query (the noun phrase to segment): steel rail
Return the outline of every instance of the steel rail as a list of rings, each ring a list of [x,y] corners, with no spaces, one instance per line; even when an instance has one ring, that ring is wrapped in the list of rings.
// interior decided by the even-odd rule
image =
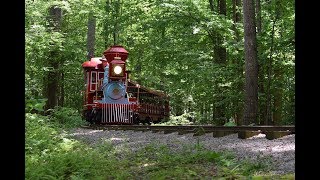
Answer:
[[[85,127],[88,128],[93,129],[114,130],[143,130],[162,131],[188,131],[192,132],[201,131],[207,132],[222,131],[231,131],[235,132],[246,131],[259,131],[263,132],[284,131],[288,131],[292,133],[295,133],[295,126],[221,126],[199,125],[183,125],[173,126],[167,125],[169,126],[157,125],[92,125],[90,126]]]

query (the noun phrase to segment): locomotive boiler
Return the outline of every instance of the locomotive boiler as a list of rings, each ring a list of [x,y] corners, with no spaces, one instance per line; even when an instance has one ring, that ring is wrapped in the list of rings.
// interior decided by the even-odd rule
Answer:
[[[125,50],[123,46],[115,45],[104,51],[102,57],[95,57],[83,63],[82,66],[84,71],[85,83],[84,102],[83,115],[86,121],[96,124],[122,124],[157,123],[168,119],[169,115],[169,97],[164,92],[147,88],[129,79],[129,73],[131,72],[126,70],[126,62],[129,53]]]

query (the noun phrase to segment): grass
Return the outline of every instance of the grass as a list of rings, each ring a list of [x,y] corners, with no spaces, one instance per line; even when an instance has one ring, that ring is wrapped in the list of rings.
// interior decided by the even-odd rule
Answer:
[[[256,162],[244,161],[239,161],[230,153],[215,152],[204,149],[202,145],[198,143],[185,147],[177,152],[172,151],[166,144],[151,144],[134,151],[125,147],[122,149],[116,148],[108,142],[101,144],[97,147],[91,147],[83,143],[66,137],[61,135],[62,129],[49,119],[40,115],[30,114],[26,114],[26,168],[25,179],[35,180],[50,179],[93,180],[117,179],[121,180],[132,179],[138,179],[145,180],[154,179],[158,180],[173,179],[294,179],[294,175],[290,174],[281,176],[265,174],[270,170],[270,166],[265,159]]]

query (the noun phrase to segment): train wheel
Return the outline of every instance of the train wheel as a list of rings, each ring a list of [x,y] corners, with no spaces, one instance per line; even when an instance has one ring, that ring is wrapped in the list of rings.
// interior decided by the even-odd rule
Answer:
[[[133,124],[139,124],[140,122],[140,118],[138,114],[134,114],[133,119]]]
[[[92,119],[93,115],[92,117],[92,111],[90,110],[86,110],[85,115],[85,120],[91,124],[93,123]]]
[[[145,120],[145,122],[147,125],[151,125],[151,123],[152,119],[149,117],[148,116]]]
[[[95,110],[94,112],[94,116],[93,120],[95,124],[100,124],[101,123],[102,111],[100,110]]]

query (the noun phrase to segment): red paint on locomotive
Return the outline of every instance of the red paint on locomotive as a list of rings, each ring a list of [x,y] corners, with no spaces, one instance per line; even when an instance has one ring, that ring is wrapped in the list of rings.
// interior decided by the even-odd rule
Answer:
[[[126,71],[125,61],[126,61],[129,53],[121,46],[116,45],[109,48],[103,52],[103,57],[98,57],[92,58],[82,64],[84,70],[85,78],[84,109],[83,108],[84,117],[87,117],[88,113],[92,113],[103,109],[112,107],[116,112],[118,108],[128,108],[133,114],[134,118],[138,118],[138,120],[132,122],[121,120],[117,121],[115,113],[105,110],[102,113],[102,117],[112,117],[112,121],[100,120],[100,122],[116,124],[136,124],[140,122],[158,122],[169,117],[169,98],[165,93],[144,87],[129,79],[129,75],[130,71]],[[103,96],[103,91],[101,88],[103,84],[104,74],[104,67],[109,66],[108,81],[119,82],[125,82],[126,86],[126,92],[129,104],[127,105],[107,104],[101,103]],[[114,73],[116,66],[122,71],[119,73]]]

